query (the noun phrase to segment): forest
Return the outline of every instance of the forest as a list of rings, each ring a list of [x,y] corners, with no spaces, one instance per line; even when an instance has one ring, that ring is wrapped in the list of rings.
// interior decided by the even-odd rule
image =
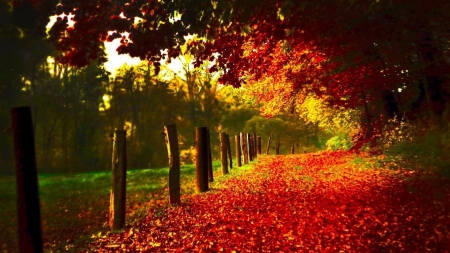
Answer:
[[[181,146],[184,162],[192,163],[193,132],[195,127],[206,126],[217,132],[226,131],[233,135],[241,131],[258,131],[266,140],[269,135],[284,143],[283,148],[294,144],[306,150],[320,149],[324,143],[319,143],[319,136],[328,137],[329,133],[319,131],[313,123],[308,123],[286,113],[266,121],[260,115],[260,107],[249,92],[224,86],[218,81],[219,75],[208,71],[208,62],[194,68],[195,57],[188,53],[178,58],[182,65],[179,73],[168,68],[156,73],[155,66],[145,60],[136,66],[123,66],[114,73],[109,72],[96,60],[85,66],[77,68],[69,63],[58,60],[63,54],[45,40],[25,29],[20,30],[13,22],[10,6],[3,2],[2,12],[5,17],[2,32],[3,58],[12,60],[2,62],[2,98],[1,127],[4,137],[1,142],[2,166],[1,175],[13,174],[12,138],[8,130],[11,126],[9,109],[15,106],[28,105],[32,106],[38,163],[41,173],[67,172],[71,173],[109,169],[112,144],[110,136],[116,128],[126,127],[128,131],[128,150],[134,155],[129,158],[129,167],[134,168],[161,167],[168,165],[164,139],[161,135],[164,124],[177,123],[182,141]],[[219,134],[215,134],[212,141],[217,143]],[[218,150],[214,150],[214,155],[218,156]]]
[[[310,1],[203,1],[199,4],[192,4],[188,1],[135,1],[128,3],[117,1],[101,0],[94,5],[87,1],[71,2],[41,1],[3,3],[4,18],[2,31],[4,58],[15,61],[2,62],[13,68],[2,67],[2,92],[5,114],[10,107],[23,101],[51,109],[35,108],[36,130],[44,164],[52,160],[47,152],[75,168],[78,161],[69,162],[71,154],[67,149],[72,148],[73,152],[85,156],[89,164],[100,164],[94,155],[107,152],[106,136],[114,127],[129,122],[137,150],[151,147],[136,143],[160,138],[148,130],[162,126],[165,122],[183,120],[194,126],[205,125],[220,131],[220,120],[227,117],[218,113],[223,108],[240,107],[232,102],[227,106],[212,100],[220,85],[228,85],[245,90],[245,94],[239,93],[238,102],[244,101],[264,116],[291,115],[312,125],[309,130],[316,131],[333,128],[331,133],[338,133],[333,140],[360,149],[364,147],[391,155],[393,159],[421,162],[416,153],[442,159],[448,137],[448,57],[447,4],[437,1],[334,1],[330,2]],[[119,53],[141,58],[149,63],[147,69],[124,70],[113,80],[101,67],[106,60],[103,42],[120,39]],[[183,55],[190,55],[192,66],[190,73],[181,80],[156,77],[164,64]],[[151,96],[159,96],[159,92],[173,93],[170,98],[188,104],[184,117],[171,113],[169,108],[159,108]],[[3,161],[7,161],[10,155],[5,141],[2,145]],[[138,167],[150,163],[163,164],[151,158],[135,163]],[[46,27],[52,14],[60,15],[52,27]],[[111,107],[106,109],[103,99],[105,95],[111,99]],[[126,94],[114,96],[121,84]],[[8,129],[7,116],[3,116],[2,129]],[[58,63],[50,66],[47,60],[50,55]],[[449,161],[440,161],[433,165],[442,168]],[[154,116],[146,115],[142,108],[149,112],[162,111]],[[54,95],[61,99],[42,99]],[[184,136],[188,143],[190,138],[185,130]],[[325,147],[316,139],[316,146]],[[161,81],[171,83],[165,88]],[[405,146],[412,146],[408,151],[403,151]],[[49,151],[59,146],[58,152]],[[311,110],[311,106],[322,110]],[[117,108],[116,103],[125,105]],[[102,133],[93,133],[104,129]]]
[[[330,186],[334,194],[342,194],[343,189],[328,183],[349,180],[358,186],[360,182],[343,167],[365,175],[375,184],[396,186],[395,175],[407,181],[402,187],[429,190],[410,182],[410,172],[426,176],[435,175],[441,190],[436,196],[448,196],[447,186],[450,176],[450,3],[438,0],[201,0],[78,0],[8,0],[0,2],[0,179],[5,185],[13,180],[15,163],[10,108],[28,105],[32,111],[38,172],[40,176],[76,176],[85,173],[108,173],[111,168],[114,129],[125,128],[127,137],[128,168],[162,170],[170,164],[162,130],[169,124],[177,124],[181,164],[185,166],[195,163],[195,128],[203,126],[210,128],[213,160],[220,160],[219,133],[226,132],[231,136],[244,132],[257,132],[265,145],[269,138],[280,143],[282,155],[289,155],[293,146],[298,158],[260,158],[255,166],[273,177],[273,188],[284,191],[288,175],[296,175],[295,184],[304,185],[313,194],[323,194],[314,187]],[[389,242],[384,241],[384,248],[376,248],[371,236],[364,237],[373,248],[352,245],[335,248],[313,240],[306,246],[276,246],[273,240],[266,250],[286,252],[309,249],[315,252],[340,250],[407,251],[419,245],[404,247],[406,238],[396,236]],[[449,215],[430,218],[438,228],[431,243],[421,250],[443,250],[449,243]],[[109,59],[104,44],[120,40],[117,53],[141,59],[139,64],[125,64],[113,71],[105,69]],[[116,235],[109,235],[88,246],[99,250],[110,247]],[[266,180],[261,171],[248,181],[254,188],[270,195],[260,184]],[[439,198],[439,210],[431,200],[423,210],[449,211],[450,203]],[[202,250],[219,251],[227,242],[221,243],[188,248],[193,251]],[[201,196],[196,195],[187,201],[203,211],[208,209]],[[260,237],[257,245],[237,244],[235,248],[265,250]],[[352,159],[353,165],[332,164],[332,157]],[[169,240],[150,247],[185,247]],[[316,203],[317,199],[304,193],[302,188],[299,195]],[[232,177],[229,184],[238,187],[244,183]],[[341,168],[341,177],[331,177],[336,166]],[[226,189],[227,181],[218,181],[217,189]],[[382,190],[366,193],[382,199]],[[413,203],[422,203],[402,190]],[[297,236],[291,234],[283,239],[296,241]],[[175,61],[181,66],[177,69],[170,68]],[[284,173],[279,166],[285,166],[289,172]],[[3,196],[6,204],[13,198]],[[355,163],[366,168],[352,168]],[[231,198],[240,198],[234,191]],[[127,227],[126,234],[135,233]],[[418,212],[411,216],[428,214]]]

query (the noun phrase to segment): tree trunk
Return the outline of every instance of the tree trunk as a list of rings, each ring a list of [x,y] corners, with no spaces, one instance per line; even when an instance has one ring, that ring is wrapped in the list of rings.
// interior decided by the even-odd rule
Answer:
[[[237,167],[241,167],[242,166],[241,155],[240,143],[240,139],[239,135],[235,135],[235,143],[236,155]]]
[[[291,149],[291,154],[294,154],[294,146],[292,144]]]
[[[279,155],[279,151],[280,143],[281,142],[277,141],[276,146],[276,155]]]
[[[176,125],[172,124],[173,125],[166,125],[164,128],[165,137],[168,154],[169,162],[169,204],[180,204],[180,163],[179,150]]]
[[[206,192],[208,189],[208,163],[207,140],[207,127],[198,127],[195,129],[196,147],[196,188],[197,192]]]
[[[28,253],[43,252],[42,231],[40,217],[40,210],[37,172],[36,161],[35,144],[32,121],[31,111],[31,107],[19,107],[11,109],[11,117],[14,140],[14,146],[16,166],[17,204],[19,241],[19,249],[21,253]]]
[[[125,225],[125,217],[126,195],[126,171],[127,167],[126,150],[126,130],[120,129],[115,129],[115,137],[113,149],[112,166],[112,187],[110,195],[110,220],[109,222],[111,230],[116,230],[123,229]]]

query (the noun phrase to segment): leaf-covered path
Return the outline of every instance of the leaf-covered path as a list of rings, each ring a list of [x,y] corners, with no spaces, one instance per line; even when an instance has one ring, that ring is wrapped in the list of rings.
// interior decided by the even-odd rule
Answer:
[[[97,240],[89,246],[92,250],[104,252],[133,252],[141,250],[147,252],[354,252],[450,252],[450,181],[416,173],[372,168],[350,153],[344,152],[329,152],[328,153],[286,156],[261,156],[252,169],[217,184],[209,193],[185,197],[182,205],[177,207],[155,207],[144,221],[127,227],[123,233],[111,234]]]

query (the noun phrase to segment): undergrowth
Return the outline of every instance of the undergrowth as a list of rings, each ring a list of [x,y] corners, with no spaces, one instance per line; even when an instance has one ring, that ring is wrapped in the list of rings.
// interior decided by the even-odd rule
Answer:
[[[445,127],[440,127],[435,125],[427,126],[421,126],[419,123],[414,125],[408,122],[396,122],[396,127],[385,132],[382,140],[383,152],[385,156],[384,163],[392,168],[402,168],[410,170],[423,171],[427,171],[432,173],[436,172],[446,177],[450,177],[450,156],[448,155],[450,151],[450,131]]]

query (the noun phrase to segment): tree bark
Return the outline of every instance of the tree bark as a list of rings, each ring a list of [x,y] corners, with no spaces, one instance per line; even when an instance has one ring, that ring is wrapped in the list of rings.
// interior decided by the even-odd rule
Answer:
[[[280,143],[281,142],[277,141],[276,146],[276,155],[279,155],[279,151]]]
[[[207,127],[199,127],[195,129],[196,137],[195,135],[196,141],[196,188],[197,192],[204,192],[208,191],[208,163],[207,140]]]
[[[126,130],[120,129],[115,129],[115,137],[113,149],[112,166],[112,187],[110,195],[110,220],[109,222],[111,230],[116,230],[123,229],[125,225],[126,187],[126,171],[127,167],[126,150]]]
[[[291,149],[291,154],[294,154],[294,146],[292,144]]]
[[[172,124],[173,125],[167,125],[164,127],[165,139],[168,153],[169,163],[169,204],[180,204],[180,161],[179,150],[176,125]]]
[[[227,148],[226,137],[226,133],[222,133],[224,132],[220,133],[220,150],[221,166],[223,175],[228,174],[228,170],[227,155]]]
[[[11,109],[11,116],[14,139],[14,144],[16,171],[17,199],[18,224],[19,240],[19,251],[22,253],[28,253],[43,252],[42,233],[40,214],[40,209],[38,189],[38,183],[36,162],[35,143],[32,121],[31,108],[27,107],[19,107]]]
[[[240,142],[240,137],[239,135],[235,135],[235,141],[236,157],[237,167],[241,167],[242,165],[241,155]]]

